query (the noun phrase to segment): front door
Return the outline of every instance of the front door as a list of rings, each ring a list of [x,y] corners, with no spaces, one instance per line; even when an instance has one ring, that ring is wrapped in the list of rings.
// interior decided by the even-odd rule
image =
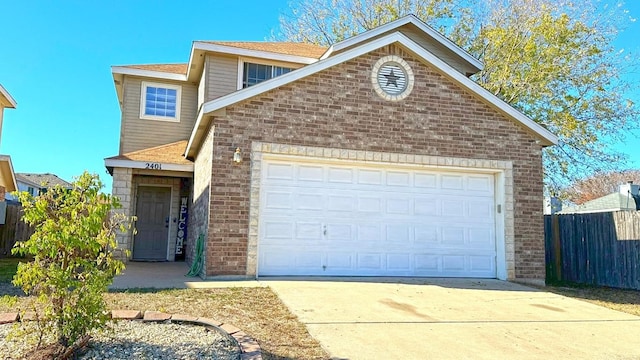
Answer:
[[[137,220],[136,225],[137,232],[134,238],[133,252],[132,256],[134,260],[167,260],[168,240],[168,235],[170,219],[170,210],[171,188],[167,187],[159,187],[139,186],[136,209]]]

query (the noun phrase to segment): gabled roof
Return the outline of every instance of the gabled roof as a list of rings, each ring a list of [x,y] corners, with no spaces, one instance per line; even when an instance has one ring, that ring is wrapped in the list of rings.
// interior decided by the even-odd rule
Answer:
[[[6,89],[0,84],[0,107],[11,108],[16,108],[17,104],[16,102]]]
[[[193,172],[193,162],[184,157],[184,152],[187,144],[187,140],[182,140],[177,142],[139,150],[111,157],[105,159],[105,166],[111,171],[115,167],[135,168],[144,169],[159,170],[180,171]],[[158,164],[160,168],[153,166],[149,164]]]
[[[60,178],[54,174],[48,173],[16,173],[15,176],[17,182],[21,182],[30,185],[40,188],[44,186],[48,188],[53,187],[59,185],[64,188],[70,189],[73,186],[68,182]]]
[[[580,213],[609,212],[611,211],[630,210],[634,211],[637,209],[635,200],[633,196],[617,192],[595,199],[591,200],[582,204],[568,207],[559,212],[559,214]]]
[[[202,43],[226,46],[242,49],[269,52],[318,59],[327,51],[327,47],[307,43],[285,42],[245,42],[223,41],[199,41],[196,43]]]
[[[364,42],[345,51],[288,73],[204,103],[200,110],[186,150],[186,157],[193,157],[208,126],[210,119],[207,115],[220,110],[226,107],[314,74],[390,44],[398,44],[414,54],[420,60],[430,65],[441,74],[476,96],[487,105],[495,109],[511,120],[518,124],[538,138],[541,144],[547,146],[557,143],[557,137],[546,129],[522,113],[512,107],[434,55],[405,35],[398,31]]]
[[[432,44],[443,47],[449,53],[448,57],[455,57],[466,64],[468,74],[472,74],[482,70],[484,66],[480,61],[442,34],[430,26],[419,19],[414,15],[410,14],[396,20],[354,36],[332,45],[326,53],[321,57],[324,59],[330,56],[334,53],[345,50],[374,38],[379,37],[407,26],[412,26],[417,30],[420,36],[425,36],[430,39]]]

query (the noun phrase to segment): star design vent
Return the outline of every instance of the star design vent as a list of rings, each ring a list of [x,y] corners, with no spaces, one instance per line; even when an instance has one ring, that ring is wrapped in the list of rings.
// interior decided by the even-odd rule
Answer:
[[[406,61],[395,55],[386,56],[377,61],[373,68],[372,81],[375,91],[386,100],[395,101],[401,100],[408,96],[413,87],[414,77],[411,69]]]

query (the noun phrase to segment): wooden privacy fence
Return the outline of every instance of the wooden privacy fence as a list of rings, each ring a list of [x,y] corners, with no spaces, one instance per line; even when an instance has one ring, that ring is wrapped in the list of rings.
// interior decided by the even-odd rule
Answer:
[[[16,241],[23,241],[28,239],[33,233],[33,229],[21,221],[22,213],[22,207],[18,204],[8,204],[7,206],[5,224],[0,226],[0,258],[11,256],[11,250]]]
[[[580,214],[546,215],[545,220],[546,274],[548,283],[563,281],[578,283],[640,290],[640,212],[636,211],[613,212]]]

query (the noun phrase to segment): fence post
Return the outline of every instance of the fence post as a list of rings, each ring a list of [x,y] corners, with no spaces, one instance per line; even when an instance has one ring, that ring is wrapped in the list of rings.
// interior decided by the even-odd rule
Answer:
[[[562,253],[561,244],[562,246],[561,237],[559,219],[559,215],[551,215],[552,239],[554,251],[555,268],[554,281],[562,281]]]

